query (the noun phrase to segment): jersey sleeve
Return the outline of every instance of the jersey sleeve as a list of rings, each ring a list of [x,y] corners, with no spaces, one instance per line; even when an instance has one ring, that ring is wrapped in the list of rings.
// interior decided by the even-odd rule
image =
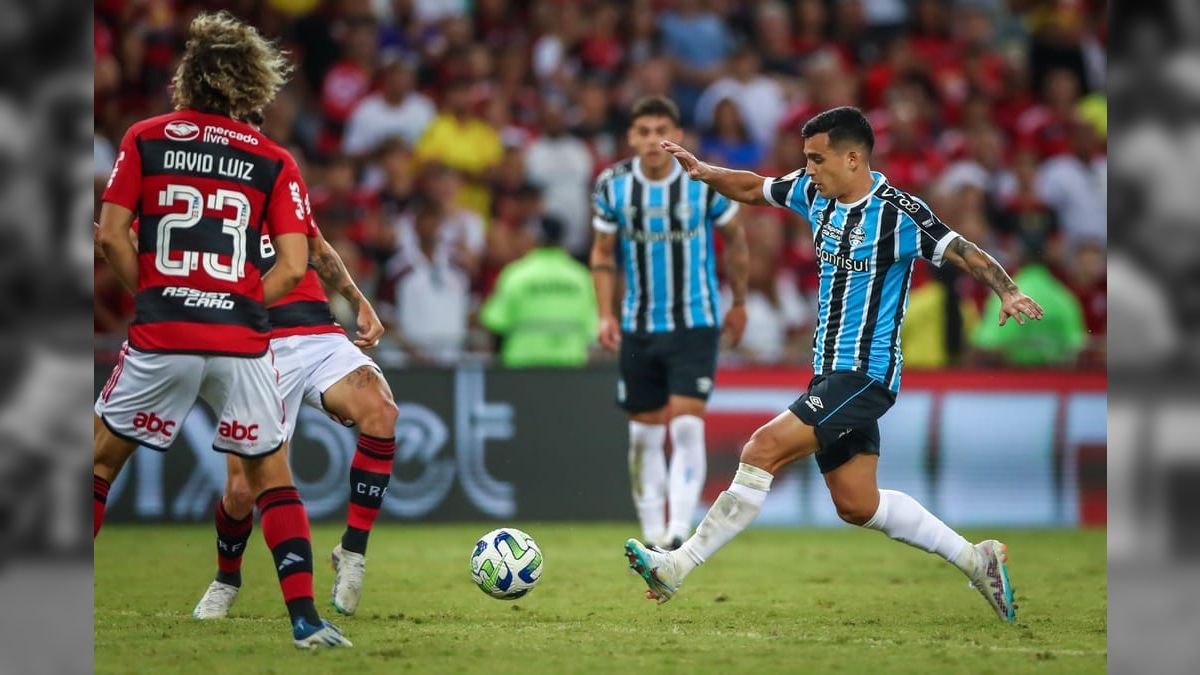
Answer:
[[[782,177],[765,179],[763,185],[763,195],[767,202],[776,207],[789,209],[807,217],[815,189],[811,177],[807,176],[806,169],[802,168]]]
[[[142,183],[141,159],[135,130],[131,128],[125,135],[119,147],[117,158],[111,171],[103,196],[103,200],[137,212],[140,202]]]
[[[708,214],[715,226],[723,226],[732,220],[737,213],[739,208],[738,202],[729,199],[712,189],[710,193]]]
[[[606,170],[600,174],[595,183],[593,193],[593,228],[601,233],[611,234],[617,232],[619,225],[619,217],[613,205],[610,194],[611,180],[611,170]]]
[[[900,242],[901,259],[911,259],[920,258],[931,262],[934,266],[941,267],[944,259],[944,253],[949,244],[960,235],[949,227],[937,217],[925,202],[908,194],[911,206],[902,206],[901,210],[904,215],[900,220],[897,236]]]
[[[312,215],[306,186],[293,158],[289,154],[284,161],[284,166],[277,179],[269,202],[266,220],[266,233],[273,237],[296,233],[312,237],[318,234]]]

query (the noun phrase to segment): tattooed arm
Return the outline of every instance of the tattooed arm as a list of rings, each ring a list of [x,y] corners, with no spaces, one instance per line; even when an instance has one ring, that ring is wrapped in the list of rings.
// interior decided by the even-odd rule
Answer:
[[[1024,317],[1040,320],[1044,314],[1042,307],[1022,292],[997,261],[990,255],[962,236],[958,236],[948,245],[943,258],[969,273],[977,279],[989,285],[1002,301],[999,323],[1002,327],[1010,316],[1022,325],[1026,322]]]
[[[310,240],[310,263],[324,283],[334,289],[349,302],[357,317],[358,333],[354,342],[358,347],[367,348],[376,346],[384,331],[383,327],[373,307],[354,282],[337,252],[319,232],[318,235]]]

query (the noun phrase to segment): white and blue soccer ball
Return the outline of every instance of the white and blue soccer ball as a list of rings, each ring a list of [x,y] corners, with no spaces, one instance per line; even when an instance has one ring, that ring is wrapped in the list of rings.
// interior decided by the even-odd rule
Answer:
[[[527,594],[538,583],[544,566],[542,554],[534,539],[524,532],[514,528],[500,528],[487,533],[476,542],[470,561],[472,578],[476,585],[485,593],[494,598],[506,600],[517,599]]]

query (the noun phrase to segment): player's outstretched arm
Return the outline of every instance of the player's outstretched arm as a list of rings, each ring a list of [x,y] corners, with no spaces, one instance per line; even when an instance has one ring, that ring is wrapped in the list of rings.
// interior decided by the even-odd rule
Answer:
[[[130,229],[134,216],[133,212],[129,209],[111,202],[104,202],[101,207],[100,220],[96,233],[96,242],[122,285],[131,292],[136,291],[138,279],[137,251],[130,237]]]
[[[384,332],[384,328],[374,308],[355,283],[336,250],[318,230],[317,236],[309,239],[309,261],[323,282],[335,290],[350,303],[357,317],[357,339],[353,342],[362,349],[376,347]]]
[[[730,347],[735,347],[739,344],[745,329],[747,321],[745,301],[748,290],[748,274],[750,263],[750,257],[744,228],[740,216],[735,215],[729,222],[719,228],[725,245],[725,263],[726,273],[732,296],[732,303],[723,320],[723,333],[728,336]]]
[[[737,201],[754,205],[768,205],[763,193],[764,177],[749,171],[735,170],[717,166],[698,160],[691,152],[673,142],[664,140],[660,145],[674,156],[691,178],[705,182],[724,196]]]
[[[603,347],[611,351],[616,351],[619,346],[621,337],[619,324],[613,312],[613,299],[616,270],[614,248],[617,234],[595,230],[590,262],[599,317],[599,341]]]
[[[292,232],[275,236],[273,242],[276,253],[276,263],[262,278],[264,304],[270,306],[284,297],[303,279],[308,263],[308,246],[307,235]]]
[[[1021,292],[1016,284],[994,258],[964,237],[958,236],[948,245],[944,254],[944,258],[983,282],[987,283],[1000,298],[1002,303],[999,319],[999,325],[1003,326],[1009,317],[1014,318],[1019,324],[1024,325],[1025,321],[1024,317],[1039,320],[1044,316],[1044,310],[1033,299]]]

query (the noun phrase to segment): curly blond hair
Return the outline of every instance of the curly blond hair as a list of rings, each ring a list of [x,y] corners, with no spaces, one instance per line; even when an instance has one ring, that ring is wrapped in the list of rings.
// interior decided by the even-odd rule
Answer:
[[[263,37],[256,28],[241,21],[225,11],[214,13],[201,13],[191,22],[184,54],[172,80],[172,100],[176,109],[191,109],[227,115],[243,121],[271,103],[290,75],[292,66],[286,55],[272,42]]]

